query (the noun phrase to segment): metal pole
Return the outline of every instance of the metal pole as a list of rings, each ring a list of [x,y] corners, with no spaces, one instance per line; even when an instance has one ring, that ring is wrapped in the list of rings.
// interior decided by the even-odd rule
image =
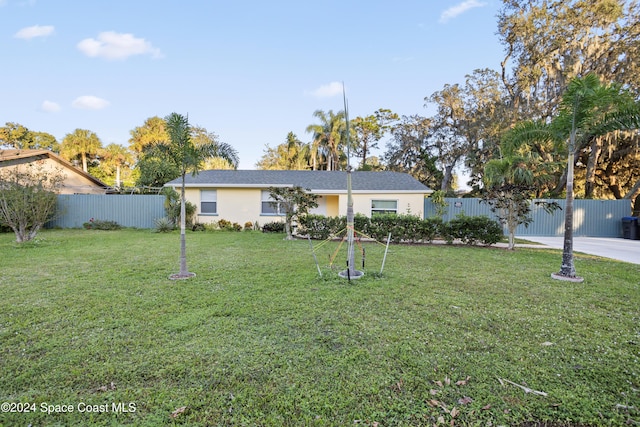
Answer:
[[[322,273],[314,250],[313,245],[309,236],[308,235],[308,240],[311,248],[313,257],[316,264],[319,275],[322,277]]]
[[[384,254],[380,272],[381,276],[382,275],[385,263],[389,245],[391,237],[391,233],[389,233],[386,246],[385,252]]]

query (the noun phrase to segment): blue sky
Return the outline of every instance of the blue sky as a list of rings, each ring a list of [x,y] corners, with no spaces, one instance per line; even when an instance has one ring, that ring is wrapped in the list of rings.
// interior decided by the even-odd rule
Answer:
[[[498,69],[504,52],[497,36],[496,16],[501,0],[399,0],[395,2],[373,0],[265,1],[91,0],[0,0],[0,52],[3,63],[0,81],[0,127],[6,122],[17,122],[32,130],[52,133],[59,141],[77,128],[94,131],[105,145],[115,143],[127,146],[131,130],[153,116],[163,117],[173,112],[188,114],[190,124],[204,127],[238,150],[241,169],[253,169],[268,143],[272,148],[284,141],[291,130],[305,143],[312,138],[304,129],[314,122],[314,110],[342,110],[342,81],[345,85],[351,118],[368,115],[383,107],[402,115],[429,114],[423,99],[447,84],[464,83],[464,76],[479,68]]]

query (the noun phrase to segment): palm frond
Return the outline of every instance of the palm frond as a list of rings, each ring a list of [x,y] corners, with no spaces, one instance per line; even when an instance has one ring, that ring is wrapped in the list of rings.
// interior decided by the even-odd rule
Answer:
[[[505,133],[503,137],[501,147],[505,156],[512,156],[517,154],[521,154],[526,151],[531,151],[531,147],[540,142],[548,142],[555,143],[564,140],[563,135],[560,134],[557,129],[547,123],[540,121],[528,121],[521,122]]]

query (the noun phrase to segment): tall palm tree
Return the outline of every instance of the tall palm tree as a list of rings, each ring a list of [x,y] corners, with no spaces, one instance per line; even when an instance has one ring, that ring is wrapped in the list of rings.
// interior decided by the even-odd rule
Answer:
[[[553,278],[561,280],[582,281],[581,277],[577,277],[573,257],[573,207],[574,193],[573,188],[576,151],[598,137],[615,131],[640,129],[640,104],[628,102],[630,96],[617,84],[603,84],[596,75],[590,74],[583,77],[572,79],[563,96],[558,113],[549,123],[529,122],[516,127],[509,132],[508,138],[516,144],[537,141],[564,142],[567,151],[566,194],[565,220],[563,254],[560,272],[552,274]]]
[[[183,279],[195,276],[195,273],[190,273],[187,268],[186,253],[186,217],[185,180],[187,172],[191,172],[195,176],[199,171],[202,164],[207,158],[216,157],[224,158],[237,168],[239,161],[237,152],[229,144],[213,141],[196,145],[192,139],[192,130],[187,117],[176,113],[172,113],[165,118],[168,141],[161,141],[151,146],[152,154],[164,157],[179,169],[181,179],[180,207],[180,240],[181,244],[180,261],[180,272],[171,276],[170,279]]]
[[[102,143],[98,137],[97,134],[89,130],[81,129],[75,129],[74,132],[65,136],[62,142],[61,149],[61,155],[66,159],[70,160],[78,156],[81,157],[83,171],[87,173],[87,157],[90,155],[96,155],[102,147]]]
[[[309,145],[305,144],[297,138],[297,136],[292,132],[288,132],[287,139],[285,144],[286,150],[286,168],[289,170],[304,170],[308,168],[310,149]]]
[[[115,187],[121,187],[122,185],[121,172],[123,167],[132,167],[134,160],[132,152],[128,149],[119,144],[111,143],[104,148],[100,152],[101,163],[99,168],[103,169],[104,173],[109,175],[109,182],[113,181]],[[114,170],[115,168],[115,179],[112,178]]]
[[[316,110],[313,115],[320,120],[321,124],[314,124],[310,125],[306,128],[306,132],[313,134],[312,149],[312,153],[316,155],[323,154],[326,158],[327,163],[326,170],[335,170],[339,169],[339,162],[346,139],[345,135],[346,129],[345,113],[342,111],[335,113],[331,110],[327,113],[321,110]]]

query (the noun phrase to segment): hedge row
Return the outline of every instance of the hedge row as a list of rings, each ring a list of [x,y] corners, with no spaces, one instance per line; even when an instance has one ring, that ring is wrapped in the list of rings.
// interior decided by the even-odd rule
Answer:
[[[486,245],[491,245],[500,241],[503,236],[502,225],[486,216],[471,216],[459,215],[448,222],[444,222],[441,218],[431,218],[423,219],[410,215],[396,215],[392,214],[376,215],[371,218],[357,213],[354,218],[354,226],[356,231],[379,241],[386,241],[390,233],[392,243],[410,243],[431,242],[435,239],[441,239],[449,243],[460,241],[466,244],[473,245],[479,243]],[[297,234],[320,240],[339,235],[346,229],[346,217],[327,217],[320,215],[307,215],[299,219]]]

